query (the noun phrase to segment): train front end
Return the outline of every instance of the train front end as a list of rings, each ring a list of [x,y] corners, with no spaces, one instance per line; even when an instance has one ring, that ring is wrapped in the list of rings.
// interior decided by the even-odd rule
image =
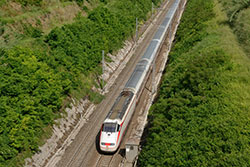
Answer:
[[[100,150],[104,152],[115,152],[118,148],[119,144],[120,130],[120,125],[118,123],[108,122],[104,122],[104,123],[101,130],[100,135],[100,140],[99,147],[100,145]]]

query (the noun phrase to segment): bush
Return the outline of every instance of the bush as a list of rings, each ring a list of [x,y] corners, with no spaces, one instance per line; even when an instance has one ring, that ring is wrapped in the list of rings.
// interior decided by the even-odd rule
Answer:
[[[209,33],[206,28],[209,20],[215,16],[213,13],[213,0],[206,1],[200,0],[189,0],[178,31],[175,45],[170,54],[170,62],[164,75],[156,103],[151,107],[149,115],[149,132],[146,139],[146,142],[139,157],[139,166],[248,166],[250,163],[249,155],[250,151],[249,137],[250,128],[248,124],[250,117],[245,115],[249,113],[249,109],[243,109],[243,105],[235,105],[236,99],[234,95],[235,90],[227,91],[231,89],[232,79],[228,74],[235,75],[236,71],[230,57],[225,49],[220,46],[218,40],[223,37]],[[243,95],[239,95],[242,99]],[[245,76],[245,79],[249,77]]]
[[[19,3],[23,6],[33,5],[37,6],[41,6],[43,1],[44,0],[14,0],[14,1]]]
[[[39,138],[43,133],[43,128],[53,123],[53,121],[59,114],[63,99],[70,94],[79,97],[87,96],[93,103],[98,103],[103,97],[97,93],[92,92],[93,81],[88,81],[90,75],[102,73],[99,66],[102,56],[102,49],[107,53],[111,53],[117,50],[122,46],[125,39],[132,35],[135,30],[135,20],[137,16],[141,20],[146,19],[146,15],[151,9],[151,0],[121,0],[117,1],[113,1],[109,7],[100,6],[92,10],[87,18],[79,16],[75,19],[74,23],[55,28],[49,34],[44,37],[40,29],[29,25],[25,26],[25,35],[36,38],[36,45],[32,45],[33,50],[22,47],[18,47],[0,50],[0,151],[0,166],[21,166],[23,162],[18,159],[19,155],[25,152],[34,152],[38,150],[38,144]],[[43,0],[27,0],[25,1],[15,0],[24,6],[31,5],[41,5]],[[25,153],[24,157],[28,155]]]
[[[42,37],[43,32],[42,31],[42,30],[37,27],[33,27],[33,26],[28,24],[24,24],[23,28],[24,26],[24,31],[25,35],[33,38],[37,38]]]
[[[79,87],[81,83],[77,79],[80,74],[88,75],[92,71],[97,71],[98,65],[101,61],[102,57],[102,49],[107,53],[111,53],[119,49],[123,45],[123,41],[129,37],[135,31],[135,20],[137,16],[141,20],[146,18],[147,11],[150,11],[151,4],[149,0],[136,1],[137,7],[134,6],[134,1],[116,1],[109,9],[103,6],[100,6],[90,12],[88,17],[86,18],[79,16],[73,24],[66,25],[60,28],[53,29],[46,37],[45,42],[50,46],[51,50],[50,54],[53,55],[47,63],[58,71],[63,69],[65,79],[71,80],[73,89]]]
[[[238,38],[239,43],[240,43],[247,53],[249,56],[250,50],[250,40],[249,42],[250,34],[250,30],[249,32],[250,27],[250,23],[249,19],[250,13],[250,0],[239,1],[229,0],[219,0],[223,5],[225,11],[226,11],[228,18],[228,22],[229,24],[233,29]]]
[[[38,151],[38,139],[42,132],[42,128],[50,124],[52,124],[55,117],[55,112],[58,111],[62,103],[63,87],[59,79],[60,79],[59,75],[53,73],[53,72],[45,63],[37,61],[40,53],[35,53],[28,49],[20,48],[14,48],[8,51],[5,50],[1,50],[0,59],[1,59],[0,66],[0,117],[0,125],[1,128],[0,133],[0,140],[5,140],[1,145],[0,150],[5,150],[0,152],[0,164],[6,164],[20,152],[29,150],[34,151]]]

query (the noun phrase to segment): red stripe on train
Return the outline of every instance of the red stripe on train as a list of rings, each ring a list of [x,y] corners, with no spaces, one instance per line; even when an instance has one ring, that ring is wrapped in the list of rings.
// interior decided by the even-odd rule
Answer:
[[[118,146],[119,135],[120,137],[120,131],[118,133],[117,142],[116,142]]]
[[[129,108],[127,109],[130,110],[132,106],[135,99],[136,99],[136,95],[134,95],[134,97],[130,104]],[[124,119],[123,120],[123,121],[120,126],[120,129],[122,129],[122,126],[124,122],[125,121],[127,116],[129,112],[127,112]],[[120,131],[119,131],[117,139],[117,143],[116,141],[117,145],[121,144],[119,143],[118,142],[120,135]],[[128,123],[124,131],[123,132],[122,136],[121,136],[122,138],[124,134],[128,126]],[[122,139],[119,141],[121,142]],[[130,119],[131,119],[131,118],[130,117]]]

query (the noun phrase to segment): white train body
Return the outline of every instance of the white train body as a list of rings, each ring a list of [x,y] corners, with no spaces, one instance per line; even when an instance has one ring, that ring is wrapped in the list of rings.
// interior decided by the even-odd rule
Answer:
[[[123,91],[117,99],[108,115],[105,120],[101,129],[100,136],[100,149],[103,151],[108,152],[112,152],[116,151],[120,144],[123,136],[134,111],[136,103],[136,98],[134,93],[130,91]]]
[[[127,128],[131,118],[135,109],[136,104],[144,87],[150,72],[152,68],[152,65],[158,52],[163,40],[172,20],[180,2],[180,0],[175,0],[161,25],[159,27],[147,49],[141,59],[137,64],[133,72],[125,86],[125,87],[116,100],[106,118],[102,126],[100,134],[100,141],[99,145],[101,151],[108,152],[115,152],[118,148],[121,143],[124,134]]]

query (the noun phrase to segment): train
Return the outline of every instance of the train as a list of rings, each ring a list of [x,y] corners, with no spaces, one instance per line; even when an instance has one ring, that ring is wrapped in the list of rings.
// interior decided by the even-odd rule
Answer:
[[[100,131],[100,135],[99,146],[101,151],[106,152],[115,152],[119,147],[121,143],[123,137],[128,126],[135,109],[137,103],[151,71],[158,52],[166,34],[170,26],[171,30],[171,21],[173,18],[179,5],[181,0],[175,0],[175,1],[170,8],[164,19],[162,23],[158,28],[158,29],[150,43],[145,52],[137,64],[133,72],[122,91],[117,98],[114,103],[105,119],[103,123]]]

